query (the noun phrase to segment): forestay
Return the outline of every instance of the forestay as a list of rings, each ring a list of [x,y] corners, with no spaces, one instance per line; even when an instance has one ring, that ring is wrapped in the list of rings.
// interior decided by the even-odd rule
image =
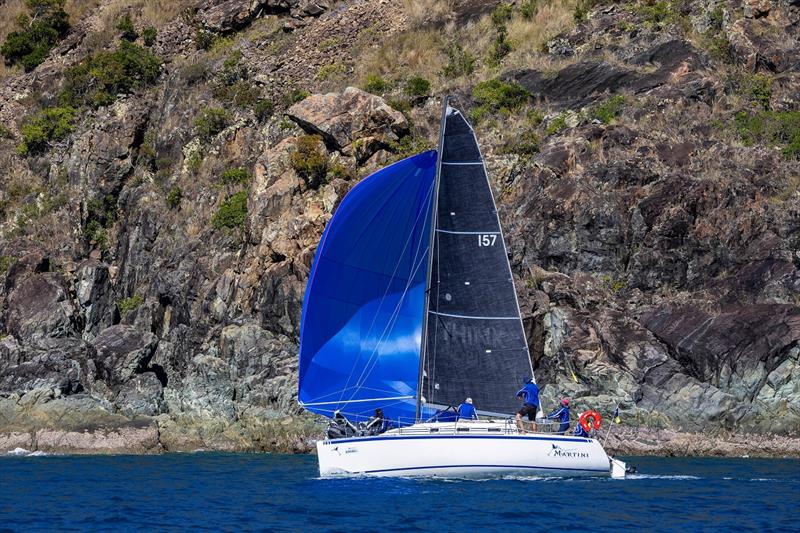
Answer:
[[[299,401],[306,409],[329,416],[338,408],[353,421],[364,420],[380,406],[387,417],[412,423],[415,415],[421,343],[433,189],[437,153],[429,151],[390,165],[361,181],[344,198],[325,230],[314,260],[306,292],[302,318],[299,372]]]
[[[429,406],[454,406],[471,396],[478,411],[505,414],[513,413],[518,406],[515,394],[523,377],[532,376],[532,367],[501,227],[482,157],[473,130],[459,111],[448,107],[443,124],[439,185],[431,271],[429,313],[427,323],[427,345],[424,354],[422,395]]]

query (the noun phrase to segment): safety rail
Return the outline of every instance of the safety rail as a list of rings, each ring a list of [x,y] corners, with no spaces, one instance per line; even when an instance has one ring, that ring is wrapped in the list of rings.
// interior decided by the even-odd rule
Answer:
[[[515,419],[491,419],[489,420],[460,420],[453,422],[434,422],[400,427],[388,431],[393,435],[423,435],[436,434],[440,435],[475,434],[519,434]],[[561,422],[546,419],[537,421],[537,430],[533,430],[530,422],[523,421],[524,434],[562,434],[559,430]]]

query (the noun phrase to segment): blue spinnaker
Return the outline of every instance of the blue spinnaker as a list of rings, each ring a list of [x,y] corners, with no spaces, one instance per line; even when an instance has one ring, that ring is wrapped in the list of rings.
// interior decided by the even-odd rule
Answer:
[[[414,423],[423,320],[433,191],[437,153],[428,151],[398,162],[376,172],[358,183],[345,197],[325,229],[313,263],[306,292],[302,316],[299,371],[299,401],[308,410],[328,416],[338,409],[353,421],[367,420],[378,407],[395,423]]]

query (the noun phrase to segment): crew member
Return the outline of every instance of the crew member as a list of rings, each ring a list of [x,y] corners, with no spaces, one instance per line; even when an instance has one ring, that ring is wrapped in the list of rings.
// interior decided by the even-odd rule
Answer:
[[[516,396],[523,400],[523,405],[516,415],[516,423],[519,433],[525,433],[522,420],[522,416],[527,416],[531,424],[533,431],[537,431],[536,417],[539,407],[539,389],[532,378],[525,380],[523,388],[519,390]]]
[[[372,416],[365,428],[367,435],[376,435],[382,433],[386,430],[386,421],[382,409],[377,408],[373,417]]]
[[[560,420],[560,424],[557,432],[561,434],[565,433],[569,427],[570,416],[569,407],[569,398],[561,398],[561,407],[548,414],[546,418],[552,420]]]
[[[459,419],[477,420],[478,416],[476,411],[474,407],[472,398],[468,397],[463,404],[458,405],[458,415]]]

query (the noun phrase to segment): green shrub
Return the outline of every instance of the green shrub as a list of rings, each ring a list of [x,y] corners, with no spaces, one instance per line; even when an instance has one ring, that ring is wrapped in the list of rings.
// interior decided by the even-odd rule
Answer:
[[[519,155],[525,157],[529,157],[540,151],[540,140],[536,132],[530,130],[526,130],[505,143],[501,148],[501,153]]]
[[[400,97],[402,98],[387,98],[387,104],[395,110],[403,112],[407,112],[411,110],[412,106],[408,99]]]
[[[27,118],[20,129],[22,140],[18,150],[21,155],[28,155],[42,153],[48,148],[51,142],[65,139],[74,129],[74,123],[77,117],[77,110],[70,106],[46,108]]]
[[[735,115],[734,125],[743,142],[748,145],[762,143],[771,146],[777,146],[782,147],[782,154],[788,159],[800,159],[800,111],[761,111],[754,113],[742,111]]]
[[[520,11],[523,17],[527,20],[531,20],[536,13],[538,6],[538,0],[524,0],[520,6]]]
[[[144,302],[144,298],[138,294],[131,297],[123,299],[117,302],[117,306],[120,313],[120,315],[124,315],[131,311],[136,309],[141,306]]]
[[[317,72],[316,79],[320,81],[324,81],[341,77],[347,72],[345,66],[339,63],[323,65]]]
[[[221,173],[218,179],[218,182],[223,185],[234,185],[245,184],[249,182],[251,177],[249,173],[244,168],[230,168]]]
[[[289,106],[300,102],[309,96],[311,94],[307,91],[302,89],[293,89],[284,95],[284,101],[287,106]]]
[[[157,36],[157,31],[153,26],[148,26],[143,30],[142,35],[144,44],[149,47],[153,46],[155,44]]]
[[[297,144],[297,149],[291,154],[290,159],[291,166],[310,188],[315,189],[324,182],[328,168],[328,162],[327,155],[322,148],[321,138],[316,135],[307,135],[299,138]]]
[[[562,131],[567,128],[567,124],[566,120],[567,116],[565,113],[561,113],[550,122],[547,126],[545,132],[548,136],[556,134]]]
[[[0,256],[0,274],[6,274],[10,268],[16,263],[17,259],[16,257],[5,255]]]
[[[205,140],[209,140],[218,134],[226,128],[229,120],[227,112],[223,109],[219,108],[210,108],[201,111],[194,124],[199,136]]]
[[[513,15],[513,8],[511,4],[504,3],[500,3],[493,11],[491,15],[491,19],[492,23],[495,27],[499,27],[504,26],[506,22],[510,21]]]
[[[528,101],[530,95],[528,91],[518,84],[511,82],[507,82],[497,79],[494,79],[476,84],[472,91],[472,96],[478,106],[473,113],[474,118],[479,119],[489,113],[494,113],[498,112],[506,115],[516,110]]]
[[[443,69],[442,74],[449,78],[456,78],[462,76],[469,75],[474,72],[475,64],[475,57],[463,49],[461,45],[457,43],[452,43],[444,50],[448,58],[448,62]]]
[[[507,30],[504,28],[498,29],[497,34],[491,48],[489,59],[491,64],[497,64],[507,55],[511,52],[511,46],[507,39]]]
[[[121,39],[131,42],[135,41],[138,37],[138,33],[136,31],[132,20],[129,14],[126,13],[119,18],[116,24],[115,28],[121,32]]]
[[[12,132],[9,128],[2,124],[0,124],[0,139],[13,139],[14,137],[13,133]]]
[[[573,19],[578,23],[585,22],[588,18],[588,14],[591,9],[595,6],[598,0],[578,0],[573,15]]]
[[[736,85],[739,92],[749,100],[765,110],[769,110],[770,106],[772,79],[769,76],[762,73],[756,73],[758,74],[746,75],[741,76]]]
[[[419,76],[413,76],[407,80],[404,89],[404,93],[408,96],[426,96],[429,94],[431,85],[428,80]]]
[[[60,96],[62,103],[74,106],[89,105],[95,107],[111,104],[118,94],[129,94],[138,89],[153,84],[159,76],[162,62],[159,58],[140,46],[123,40],[114,52],[101,52],[68,69],[65,74],[64,89]]]
[[[259,98],[253,106],[253,110],[258,120],[262,121],[267,119],[273,115],[274,109],[274,105],[271,100],[264,98]]]
[[[229,86],[225,85],[220,85],[215,88],[213,95],[220,100],[231,104],[241,108],[250,108],[254,107],[261,96],[260,90],[245,80],[239,80]]]
[[[666,0],[661,0],[651,3],[645,3],[637,7],[636,10],[642,17],[647,24],[655,26],[671,22],[675,19],[676,13],[669,2]]]
[[[6,65],[21,65],[26,71],[30,71],[43,62],[54,46],[67,35],[70,29],[69,18],[63,8],[64,0],[25,0],[29,14],[20,16],[17,22],[19,29],[8,34],[0,49],[0,53],[4,56]]]
[[[397,141],[389,142],[389,149],[396,154],[394,160],[398,160],[427,150],[432,148],[428,140],[423,137],[411,134],[402,137]]]
[[[213,216],[211,221],[214,228],[218,230],[225,228],[233,229],[236,228],[244,228],[247,214],[247,192],[241,191],[232,195],[221,204],[219,209]]]
[[[368,92],[378,95],[382,95],[383,94],[390,89],[390,84],[383,79],[380,75],[376,74],[369,74],[364,85],[363,89]]]
[[[180,204],[183,196],[182,193],[182,189],[178,186],[173,186],[167,194],[166,198],[166,202],[169,209],[173,209],[177,208]]]
[[[89,243],[94,243],[102,249],[105,249],[107,244],[107,231],[98,220],[90,220],[86,225],[84,229],[84,236]]]
[[[615,95],[609,99],[593,106],[589,110],[589,114],[590,118],[598,120],[605,124],[608,124],[614,121],[621,113],[625,104],[625,98],[621,95]]]
[[[195,42],[197,50],[209,50],[213,45],[217,37],[211,32],[203,29],[199,29],[195,35]]]

